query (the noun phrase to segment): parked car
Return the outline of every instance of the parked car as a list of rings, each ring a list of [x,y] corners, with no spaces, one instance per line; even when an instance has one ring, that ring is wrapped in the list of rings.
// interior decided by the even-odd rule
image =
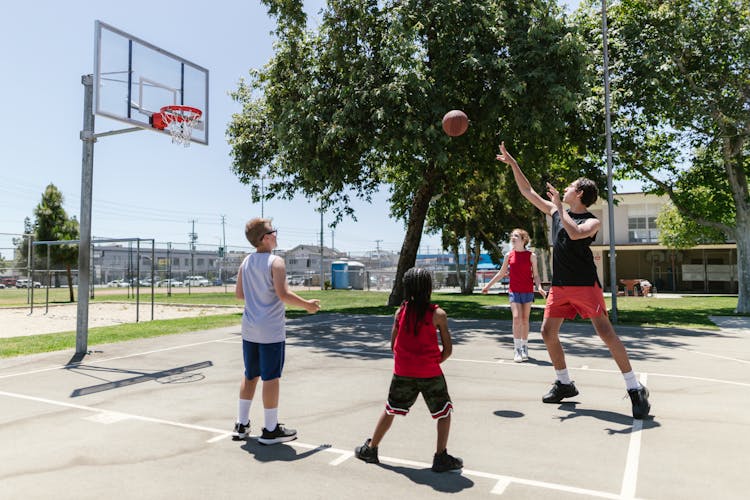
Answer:
[[[3,277],[0,281],[5,287],[15,287],[17,279],[12,277]]]
[[[35,288],[41,288],[41,283],[36,281],[30,282],[30,280],[26,278],[20,278],[16,280],[16,288],[29,288],[32,282],[31,286]]]
[[[219,286],[223,285],[223,281],[219,278],[217,278],[212,281],[213,286]]]
[[[120,279],[116,279],[106,283],[107,288],[108,287],[126,287],[130,286],[128,282],[128,281]]]
[[[176,287],[180,287],[184,286],[183,282],[180,281],[175,279],[164,279],[166,280],[159,281],[156,286],[163,287],[169,287],[167,286]]]
[[[7,287],[2,283],[0,281],[0,289],[4,289]]]
[[[233,284],[235,284],[237,281],[237,275],[235,275],[231,277],[226,279],[226,283]]]
[[[211,282],[204,277],[196,275],[197,276],[186,276],[184,283],[185,286],[200,287],[204,287],[211,286]]]

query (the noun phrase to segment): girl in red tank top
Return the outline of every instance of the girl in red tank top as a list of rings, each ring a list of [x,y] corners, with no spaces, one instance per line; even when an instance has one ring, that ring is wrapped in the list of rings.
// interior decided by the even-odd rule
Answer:
[[[448,329],[446,312],[435,304],[430,303],[432,287],[432,276],[424,269],[412,268],[406,272],[403,279],[405,299],[396,313],[391,334],[391,347],[394,354],[394,370],[385,410],[381,414],[371,438],[355,449],[355,457],[369,463],[378,463],[378,446],[391,425],[395,415],[406,415],[418,396],[422,395],[433,418],[437,423],[437,447],[433,459],[432,471],[441,472],[461,469],[464,461],[447,453],[447,444],[453,407],[440,364],[452,354],[452,342]],[[442,350],[438,344],[439,333]]]
[[[537,291],[545,298],[547,293],[542,287],[537,268],[536,255],[532,252],[526,249],[530,239],[527,231],[517,228],[512,231],[510,238],[511,250],[504,260],[500,270],[481,291],[486,294],[494,283],[506,276],[510,276],[509,285],[509,298],[513,321],[514,357],[515,362],[528,361],[528,343],[530,311],[534,298],[535,285]]]

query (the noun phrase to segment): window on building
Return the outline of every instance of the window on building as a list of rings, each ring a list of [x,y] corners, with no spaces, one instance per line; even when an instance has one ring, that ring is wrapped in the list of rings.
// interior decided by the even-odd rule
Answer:
[[[208,266],[210,267],[214,267],[215,263],[215,259],[209,259],[208,262]]]
[[[186,266],[186,267],[190,265],[190,259],[188,258],[184,258],[184,266]]]
[[[196,262],[196,265],[199,266],[204,266],[205,259],[203,258],[198,258]]]
[[[172,265],[179,266],[179,258],[172,258]]]
[[[629,216],[628,221],[628,241],[632,243],[654,243],[658,242],[659,232],[656,225],[656,216]]]

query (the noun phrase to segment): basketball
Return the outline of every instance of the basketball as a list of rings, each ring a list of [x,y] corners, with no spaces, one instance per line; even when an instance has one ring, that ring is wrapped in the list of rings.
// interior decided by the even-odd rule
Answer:
[[[468,128],[469,123],[467,115],[462,110],[451,110],[445,114],[442,120],[442,127],[446,134],[452,137],[456,137],[465,133]]]

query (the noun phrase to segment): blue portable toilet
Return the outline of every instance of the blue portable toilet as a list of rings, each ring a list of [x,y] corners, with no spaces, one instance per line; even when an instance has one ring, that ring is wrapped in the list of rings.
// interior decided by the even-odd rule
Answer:
[[[349,289],[348,270],[348,262],[344,261],[334,261],[331,265],[331,274],[332,276],[331,285],[333,289]]]

